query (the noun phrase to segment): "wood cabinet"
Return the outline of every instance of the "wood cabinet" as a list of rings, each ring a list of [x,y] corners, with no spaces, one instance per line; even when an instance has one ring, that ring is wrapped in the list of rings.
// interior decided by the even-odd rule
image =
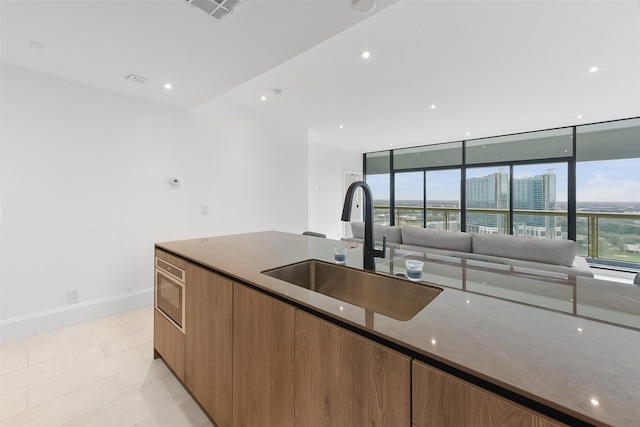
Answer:
[[[185,336],[175,325],[156,309],[154,309],[154,358],[162,357],[165,362],[173,371],[179,379],[184,380],[184,354]],[[182,259],[160,250],[155,250],[155,256],[185,270],[186,262]]]
[[[190,391],[219,427],[232,427],[232,398],[233,394],[232,361],[233,282],[223,277],[188,262],[186,268],[187,279],[186,300],[185,360],[184,382]]]
[[[294,307],[242,285],[234,284],[234,315],[233,332],[234,336],[233,349],[234,358],[233,371],[233,418],[235,426],[285,427],[294,425]]]
[[[398,427],[411,425],[410,400],[410,358],[299,310],[295,312],[295,425],[305,427],[342,425],[349,426],[391,426]]]
[[[184,269],[186,280],[184,334],[159,311],[154,310],[154,355],[162,358],[219,427],[289,427],[344,426],[443,427],[492,427],[496,426],[551,427],[562,424],[511,401],[409,357],[242,284],[235,283],[211,271],[161,251],[155,251],[158,256]]]
[[[495,427],[501,426],[538,427],[551,427],[564,425],[531,410],[483,389],[420,362],[413,360],[412,373],[413,422],[416,427],[462,427],[490,426]]]
[[[154,357],[161,356],[166,363],[174,372],[179,379],[184,380],[184,355],[185,335],[179,330],[167,319],[154,308]]]

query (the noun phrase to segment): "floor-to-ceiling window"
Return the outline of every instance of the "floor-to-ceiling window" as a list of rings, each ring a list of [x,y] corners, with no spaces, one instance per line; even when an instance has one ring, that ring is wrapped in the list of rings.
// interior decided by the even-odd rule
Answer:
[[[462,142],[393,150],[393,164],[395,225],[413,226],[449,230],[460,230],[460,167],[462,163]]]
[[[579,254],[593,259],[608,260],[621,265],[640,262],[640,151],[640,119],[619,122],[611,122],[578,127],[576,131],[577,142],[576,187],[577,209],[577,241],[579,245]]]
[[[640,263],[640,180],[635,177],[640,169],[640,118],[607,122],[472,140],[393,150],[365,155],[366,163],[382,160],[385,168],[376,167],[366,174],[366,181],[376,188],[376,221],[380,223],[487,233],[500,233],[549,238],[573,239],[578,243],[578,253],[598,262],[611,262],[615,265],[631,264],[636,269]]]
[[[569,238],[567,216],[569,162],[573,155],[573,128],[564,128],[481,139],[465,142],[467,171],[465,187],[466,191],[466,232],[510,234],[550,238]],[[564,202],[564,206],[558,202]]]

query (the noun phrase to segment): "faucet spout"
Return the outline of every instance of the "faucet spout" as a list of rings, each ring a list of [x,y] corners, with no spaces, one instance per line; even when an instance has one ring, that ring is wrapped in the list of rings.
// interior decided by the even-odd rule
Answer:
[[[365,215],[364,221],[365,223],[365,229],[363,257],[363,263],[364,269],[368,270],[375,271],[375,257],[385,258],[386,240],[386,236],[383,236],[383,244],[381,250],[375,249],[373,235],[373,201],[370,187],[364,181],[356,181],[350,185],[346,193],[341,220],[344,221],[350,221],[353,197],[357,188],[362,188],[364,193],[365,201],[364,211]]]

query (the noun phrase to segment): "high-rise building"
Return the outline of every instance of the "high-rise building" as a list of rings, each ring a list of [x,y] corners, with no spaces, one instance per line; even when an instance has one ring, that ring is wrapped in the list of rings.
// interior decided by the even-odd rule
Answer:
[[[530,177],[514,179],[514,209],[533,210],[556,210],[556,177],[552,170],[548,170],[546,174],[541,174]],[[556,217],[552,216],[534,215],[518,215],[514,217],[514,234],[525,235],[532,235],[542,237],[553,237],[556,233]]]
[[[531,210],[543,210],[547,211],[556,209],[556,176],[551,169],[545,173],[529,177],[514,179],[514,198],[513,205],[514,209]],[[509,173],[498,172],[485,176],[466,179],[466,192],[467,208],[509,210]],[[514,234],[544,237],[554,237],[557,233],[556,220],[554,216],[532,215],[515,215],[514,220]],[[468,213],[467,218],[467,231],[481,233],[508,233],[507,216],[503,213],[498,214],[484,213]]]
[[[466,180],[466,200],[467,208],[488,209],[509,209],[509,174],[500,172],[485,176],[472,178]],[[505,233],[508,228],[505,215],[501,214],[479,213],[469,213],[467,216],[467,231],[481,233]]]

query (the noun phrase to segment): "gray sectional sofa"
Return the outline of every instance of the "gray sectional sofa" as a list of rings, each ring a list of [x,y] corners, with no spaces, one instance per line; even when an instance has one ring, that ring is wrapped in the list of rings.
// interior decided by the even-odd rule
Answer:
[[[594,277],[585,258],[576,255],[578,247],[574,241],[561,239],[550,239],[493,234],[482,234],[444,231],[404,226],[400,227],[374,225],[374,239],[379,247],[382,243],[382,236],[386,236],[387,246],[411,251],[441,255],[499,264],[508,264],[514,267],[519,267],[578,276]],[[342,238],[342,240],[359,243],[364,242],[364,222],[351,222],[353,237]]]

